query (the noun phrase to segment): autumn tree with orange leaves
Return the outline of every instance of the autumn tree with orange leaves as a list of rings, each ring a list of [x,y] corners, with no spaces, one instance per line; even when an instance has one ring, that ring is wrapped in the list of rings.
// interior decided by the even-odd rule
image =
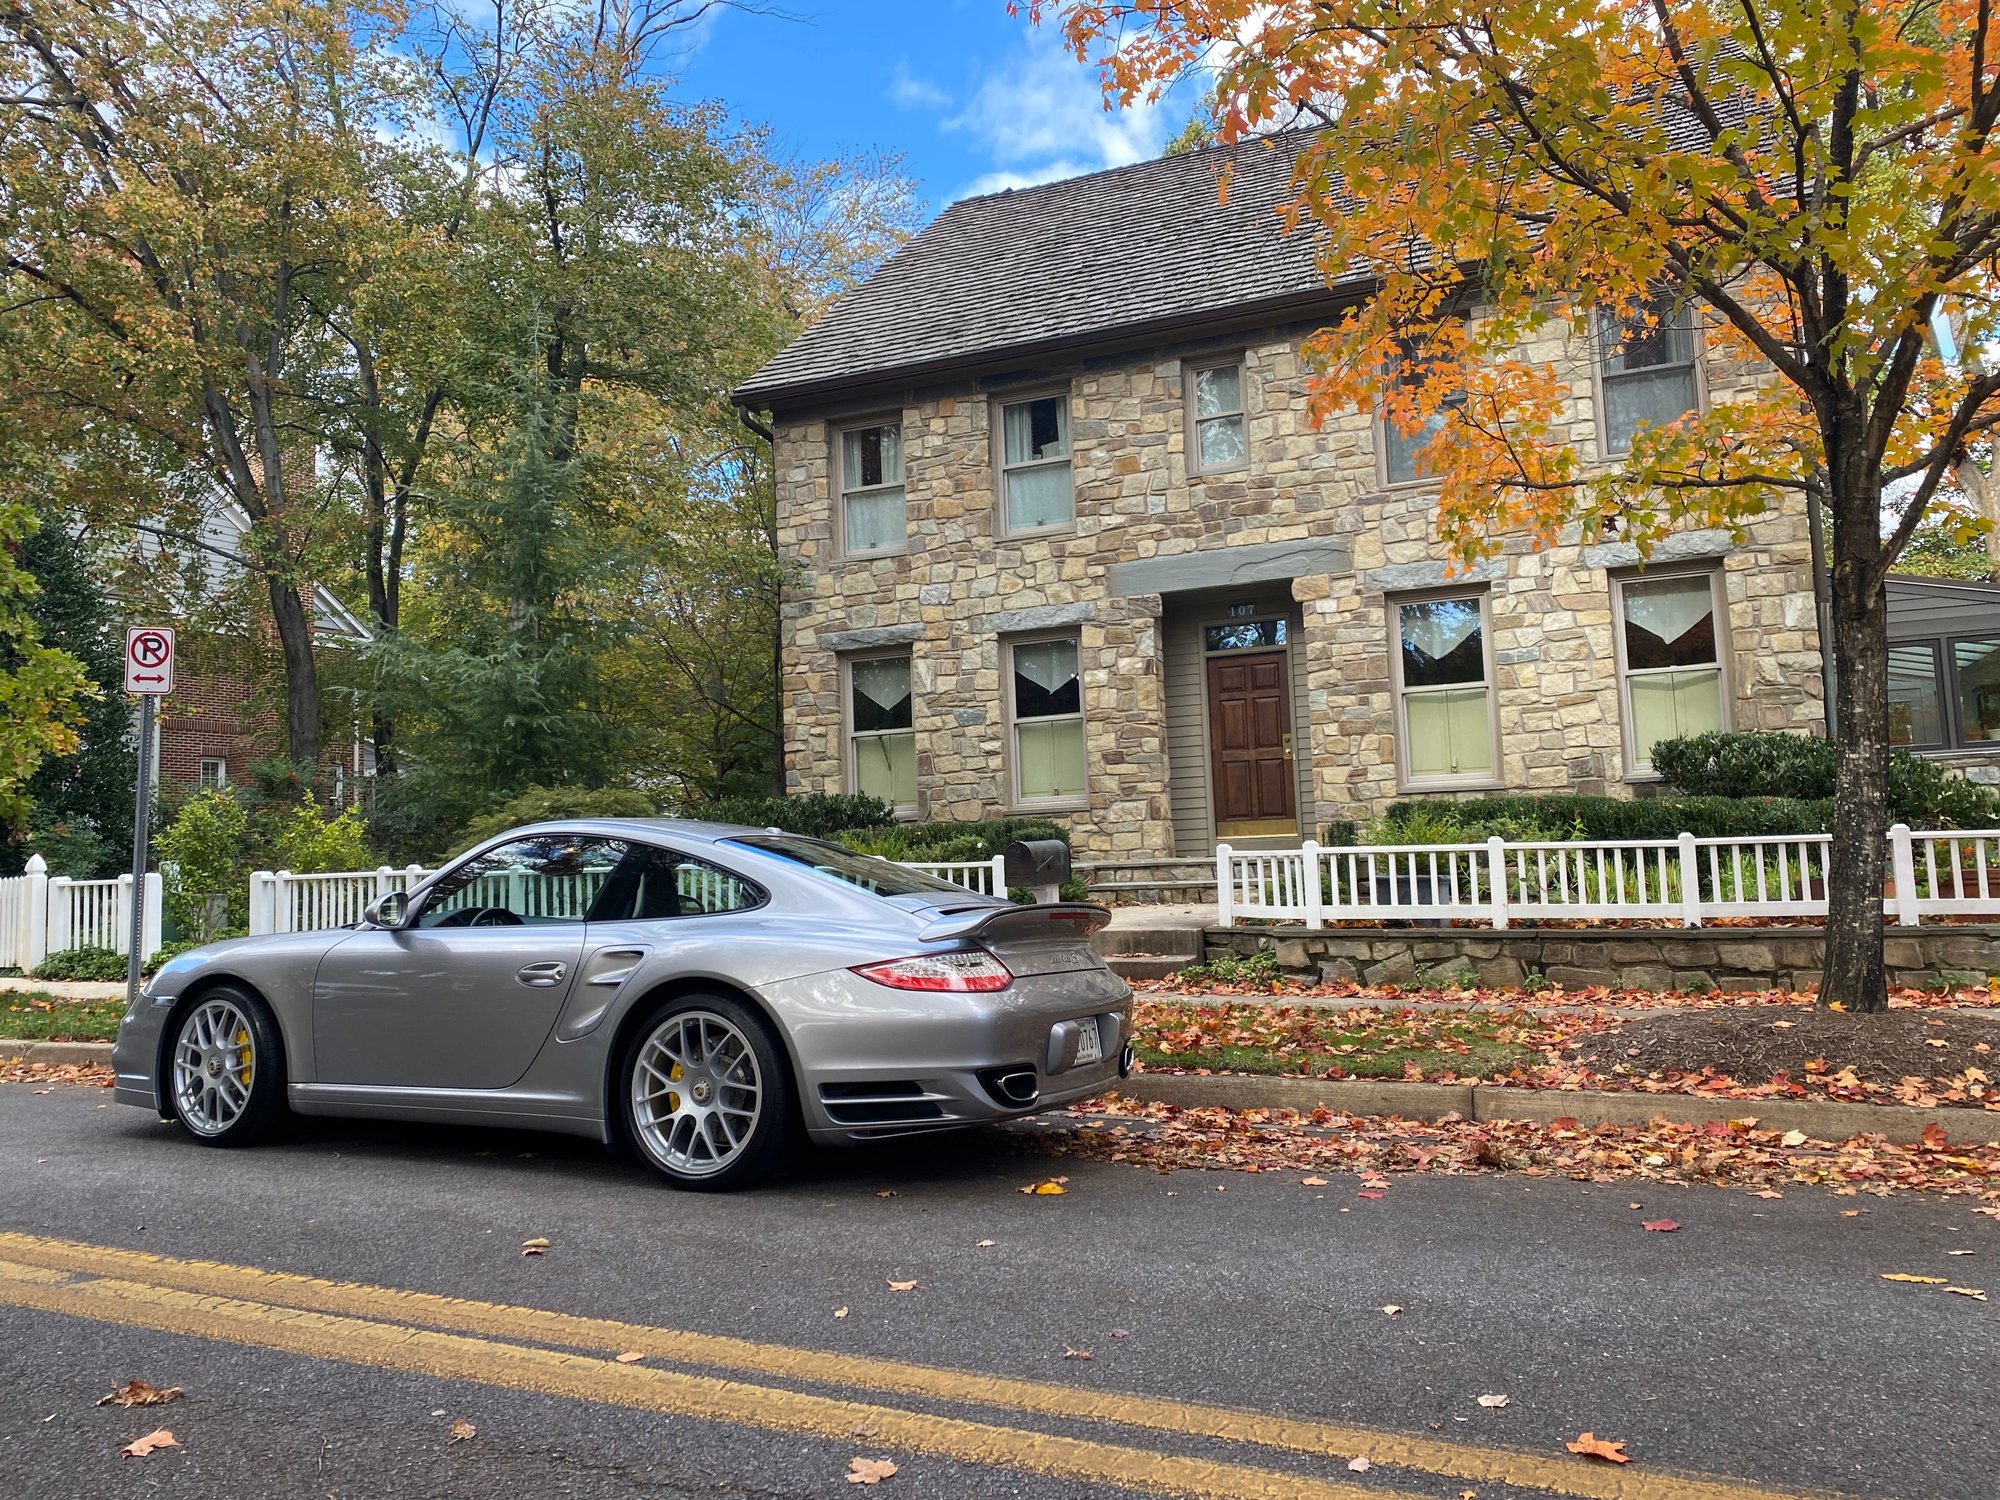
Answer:
[[[1540,544],[1619,537],[1646,551],[1682,526],[1734,527],[1774,506],[1822,505],[1830,521],[1831,618],[1839,763],[1822,1005],[1885,1009],[1883,885],[1887,815],[1886,575],[1940,487],[1999,423],[2000,166],[1992,144],[2000,99],[1992,0],[1649,0],[1500,0],[1478,11],[1428,0],[1037,0],[1025,8],[1101,67],[1108,104],[1127,104],[1193,75],[1208,87],[1219,138],[1231,143],[1290,124],[1324,126],[1299,158],[1293,213],[1321,236],[1330,281],[1366,270],[1373,293],[1312,340],[1316,412],[1379,407],[1412,439],[1431,434],[1421,456],[1440,484],[1438,530],[1453,557],[1471,563],[1523,532]],[[1649,308],[1694,316],[1711,360],[1754,360],[1769,375],[1748,394],[1638,433],[1626,455],[1608,461],[1575,445],[1558,422],[1568,394],[1553,367],[1521,353],[1538,332],[1586,339]]]

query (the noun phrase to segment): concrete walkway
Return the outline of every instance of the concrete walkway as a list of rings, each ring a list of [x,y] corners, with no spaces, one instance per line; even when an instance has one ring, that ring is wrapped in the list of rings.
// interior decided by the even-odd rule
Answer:
[[[59,998],[77,1000],[123,998],[127,988],[124,982],[56,981],[14,977],[0,977],[0,992],[33,992],[53,995]]]
[[[1108,931],[1135,930],[1147,931],[1201,929],[1214,924],[1217,911],[1214,903],[1194,905],[1176,905],[1143,903],[1110,907],[1112,915]]]

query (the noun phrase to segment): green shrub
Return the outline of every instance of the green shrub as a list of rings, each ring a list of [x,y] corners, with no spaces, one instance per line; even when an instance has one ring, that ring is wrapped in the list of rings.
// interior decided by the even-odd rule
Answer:
[[[1175,977],[1182,984],[1192,987],[1215,985],[1244,985],[1267,986],[1278,982],[1281,978],[1275,950],[1261,949],[1242,958],[1226,953],[1208,961],[1195,963],[1178,971]]]
[[[32,970],[32,978],[54,981],[73,981],[120,982],[127,978],[127,960],[111,949],[98,947],[80,947],[49,953]]]
[[[350,806],[329,820],[313,796],[309,794],[276,816],[270,844],[273,867],[301,874],[348,871],[367,867],[367,825],[359,808]]]
[[[836,834],[893,823],[893,808],[873,795],[814,794],[789,797],[738,797],[691,809],[688,816],[714,821],[763,828],[773,827],[802,836],[830,839]]]
[[[454,855],[513,828],[543,821],[578,818],[641,818],[657,816],[657,805],[650,795],[630,788],[535,787],[528,789],[462,826],[451,842],[449,853]]]
[[[1358,845],[1361,841],[1359,826],[1354,820],[1342,819],[1329,822],[1326,826],[1323,840],[1323,844],[1328,847],[1346,847]]]
[[[248,819],[242,803],[227,791],[208,789],[188,799],[157,843],[163,879],[165,913],[182,936],[206,942],[222,929],[247,927],[248,873],[246,858]]]
[[[1662,741],[1653,748],[1652,764],[1668,785],[1696,797],[1831,799],[1836,791],[1838,748],[1826,739],[1777,731],[1705,734]],[[1889,752],[1888,796],[1891,819],[1919,828],[1992,826],[2000,820],[2000,794],[1967,781],[1929,758],[1900,749]]]
[[[1392,804],[1372,833],[1393,844],[1479,842],[1496,835],[1511,841],[1672,839],[1684,831],[1699,837],[1743,837],[1824,832],[1829,824],[1831,803],[1780,798],[1697,797],[1630,799],[1562,794],[1485,797],[1461,802],[1411,799]]]

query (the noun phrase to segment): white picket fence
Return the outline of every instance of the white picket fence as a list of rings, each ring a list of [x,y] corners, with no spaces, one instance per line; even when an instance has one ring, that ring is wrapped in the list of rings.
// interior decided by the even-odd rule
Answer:
[[[29,858],[23,875],[0,879],[0,968],[16,968],[32,972],[49,953],[82,947],[107,948],[123,955],[129,951],[133,881],[129,874],[112,879],[81,880],[49,875],[42,855]],[[150,958],[161,946],[162,885],[159,873],[146,875],[141,940],[141,958]]]
[[[384,866],[375,870],[304,874],[282,871],[255,871],[250,878],[249,930],[252,935],[320,930],[359,922],[368,904],[392,891],[413,889],[436,871],[415,864],[400,868]],[[550,915],[580,915],[588,906],[604,873],[585,871],[558,883],[538,882],[535,894],[503,888],[510,875],[487,876],[479,885],[492,887],[477,904],[504,905],[526,914],[531,899]],[[940,862],[898,862],[902,867],[932,875],[980,894],[1005,895],[1004,857],[995,856],[987,860]],[[681,894],[701,898],[707,893],[688,884]]]
[[[1300,921],[1313,930],[1335,921],[1453,920],[1503,928],[1522,920],[1662,920],[1692,927],[1720,917],[1823,917],[1826,913],[1829,834],[1701,839],[1685,833],[1672,840],[1511,842],[1495,837],[1479,844],[1325,847],[1312,842],[1288,851],[1234,851],[1226,843],[1216,848],[1219,926],[1237,921]],[[1899,823],[1890,829],[1885,909],[1898,926],[1946,915],[2000,916],[2000,830],[1916,832]]]

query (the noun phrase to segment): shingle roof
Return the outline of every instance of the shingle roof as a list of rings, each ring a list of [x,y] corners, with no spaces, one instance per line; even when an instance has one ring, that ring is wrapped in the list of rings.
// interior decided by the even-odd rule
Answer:
[[[899,372],[919,373],[1056,344],[1086,342],[1129,328],[1188,321],[1274,304],[1327,298],[1309,227],[1285,234],[1277,210],[1291,198],[1290,175],[1304,135],[1290,135],[1186,154],[955,203],[737,390],[739,403],[759,407],[851,385],[877,384]],[[1226,160],[1235,163],[1227,204],[1218,201],[1219,171]]]

